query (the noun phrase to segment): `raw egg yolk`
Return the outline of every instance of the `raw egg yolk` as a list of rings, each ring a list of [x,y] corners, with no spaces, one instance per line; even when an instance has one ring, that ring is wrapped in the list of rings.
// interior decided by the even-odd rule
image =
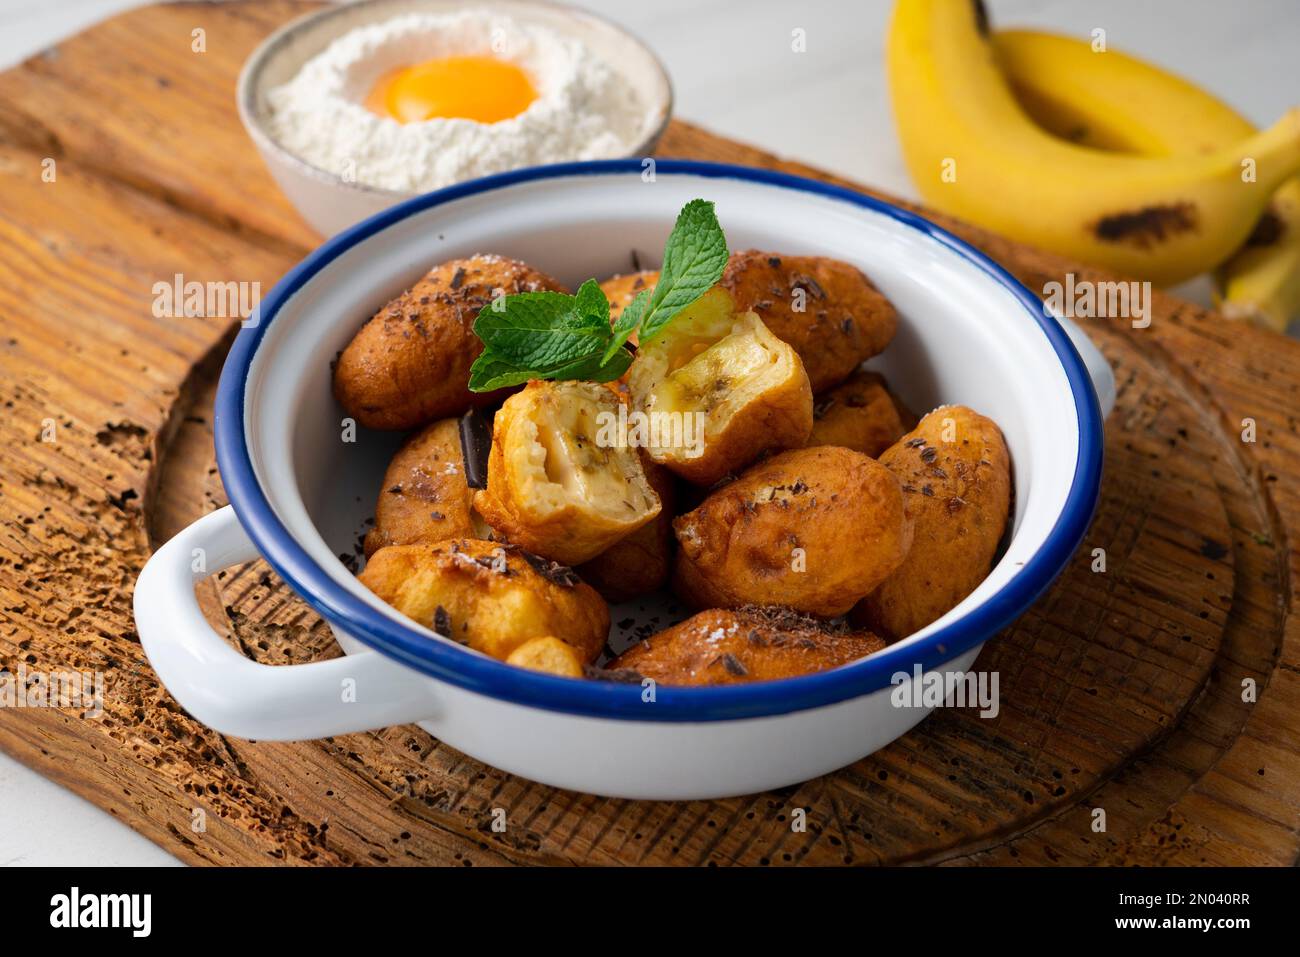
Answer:
[[[516,65],[488,56],[456,56],[432,60],[391,72],[380,79],[367,98],[366,106],[376,113],[408,124],[436,118],[463,118],[490,124],[516,116],[522,112],[538,97],[529,76]]]

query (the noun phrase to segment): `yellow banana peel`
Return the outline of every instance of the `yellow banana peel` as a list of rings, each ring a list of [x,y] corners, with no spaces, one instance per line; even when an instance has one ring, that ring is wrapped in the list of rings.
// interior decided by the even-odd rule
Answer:
[[[1152,156],[1204,155],[1257,132],[1253,125],[1230,106],[1192,83],[1157,66],[1114,49],[1098,50],[1087,40],[1035,31],[1010,30],[994,32],[991,39],[997,62],[1018,101],[1032,119],[1054,135],[1091,148]],[[1280,186],[1246,244],[1216,272],[1216,298],[1221,311],[1229,317],[1249,320],[1281,332],[1300,311],[1300,178],[1292,178]]]
[[[891,95],[906,163],[923,198],[935,207],[1030,244],[1159,284],[1172,284],[1218,266],[1246,241],[1278,185],[1300,171],[1300,110],[1289,111],[1275,126],[1204,154],[1156,156],[1108,152],[1069,142],[1041,128],[1019,103],[999,65],[973,0],[898,0],[886,44]],[[1253,161],[1256,182],[1248,182],[1242,171]]]

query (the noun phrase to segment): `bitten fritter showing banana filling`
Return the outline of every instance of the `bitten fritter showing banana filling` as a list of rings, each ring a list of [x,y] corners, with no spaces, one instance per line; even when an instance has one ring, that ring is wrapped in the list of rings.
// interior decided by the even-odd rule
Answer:
[[[896,333],[898,320],[894,307],[859,269],[847,263],[826,257],[782,255],[754,250],[732,253],[720,284],[732,294],[737,311],[753,310],[776,336],[791,345],[800,356],[815,394],[841,383],[867,359],[883,351]]]
[[[472,512],[473,491],[467,483],[457,419],[445,419],[431,424],[410,437],[390,461],[377,502],[374,528],[365,536],[364,549],[367,556],[388,545],[401,544],[432,543],[450,538],[483,537],[487,528]]]
[[[917,428],[884,453],[880,460],[900,481],[915,529],[912,547],[902,564],[853,611],[853,619],[891,638],[907,637],[943,616],[972,592],[988,575],[1009,521],[1011,486],[1010,458],[1002,433],[993,421],[964,406],[943,406],[924,416]]]
[[[594,383],[573,381],[531,381],[524,390],[510,397],[496,414],[492,446],[488,462],[488,487],[475,495],[475,508],[498,535],[528,550],[568,565],[587,561],[651,521],[661,512],[661,502],[646,478],[637,449],[620,443],[616,425],[621,402],[612,390]]]
[[[735,312],[729,293],[715,286],[650,342],[642,345],[627,375],[635,410],[646,415],[649,431],[646,449],[651,458],[694,484],[709,485],[751,463],[761,452],[803,446],[812,428],[812,394],[800,359],[791,347],[772,334],[754,313]]]
[[[575,569],[581,577],[612,603],[624,602],[656,592],[665,586],[670,576],[674,543],[672,524],[676,503],[676,488],[672,473],[642,455],[642,465],[648,481],[660,499],[661,511],[655,518]]]
[[[814,400],[814,424],[807,445],[838,446],[854,450],[875,458],[897,441],[909,429],[904,420],[907,414],[887,388],[883,378],[877,373],[860,370],[845,382]]]
[[[718,609],[707,610],[628,649],[607,666],[612,670],[628,670],[667,686],[711,686],[781,679],[822,671],[848,664],[883,648],[886,643],[872,633],[831,624],[781,608],[746,606],[734,610]]]
[[[674,525],[680,548],[674,574],[674,591],[693,608],[739,607],[748,604],[778,604],[825,618],[844,614],[901,565],[912,541],[912,523],[906,514],[900,483],[891,471],[871,458],[844,448],[825,446],[783,452],[750,468],[737,479],[712,493],[698,508],[676,519]]]
[[[458,416],[471,407],[495,404],[506,392],[475,393],[468,390],[469,369],[484,347],[472,330],[479,311],[498,296],[537,291],[565,291],[559,283],[527,264],[493,255],[478,255],[437,265],[405,293],[389,302],[368,321],[340,354],[334,370],[334,394],[349,416],[365,427],[384,430],[411,430],[439,418]]]
[[[561,636],[583,665],[593,663],[604,646],[609,631],[609,612],[605,601],[570,569],[507,544],[472,539],[452,539],[434,544],[389,546],[376,551],[358,577],[361,582],[383,601],[428,629],[503,661],[532,639]]]

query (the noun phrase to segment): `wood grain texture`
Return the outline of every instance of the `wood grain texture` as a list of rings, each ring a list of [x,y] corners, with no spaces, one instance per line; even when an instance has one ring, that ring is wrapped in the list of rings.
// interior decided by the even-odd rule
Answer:
[[[103,716],[48,709],[0,710],[0,747],[107,809],[187,861],[215,863],[1007,863],[1294,863],[1300,846],[1300,645],[1295,612],[1300,345],[1160,296],[1149,329],[1094,322],[1087,329],[1116,367],[1121,396],[1108,428],[1103,499],[1087,540],[1065,574],[1032,610],[985,648],[979,667],[1000,672],[1003,709],[995,720],[944,710],[886,749],[844,771],[779,792],[725,801],[661,804],[609,800],[542,787],[472,761],[411,726],[296,745],[227,740],[191,720],[159,686],[141,653],[130,613],[131,586],[152,545],[224,499],[211,457],[211,396],[231,321],[154,318],[152,284],[172,278],[272,282],[315,242],[270,181],[234,116],[233,83],[242,59],[270,29],[312,5],[277,2],[152,7],[113,19],[0,77],[0,322],[0,667],[100,669],[108,682]],[[270,663],[338,655],[328,629],[259,562],[224,572],[202,590],[207,612],[247,655]],[[1035,290],[1070,271],[1087,280],[1100,274],[935,216],[998,259]],[[820,173],[674,122],[659,153]],[[1089,570],[1094,547],[1107,549],[1107,573]],[[190,51],[193,28],[207,30],[207,53]],[[506,809],[507,832],[491,831],[492,809]],[[1244,418],[1256,421],[1257,442],[1241,442]],[[1242,701],[1242,680],[1258,683],[1258,701]],[[1095,808],[1106,810],[1106,832],[1092,830]],[[796,808],[807,814],[807,832],[791,829]],[[55,160],[55,182],[41,179],[44,159]]]

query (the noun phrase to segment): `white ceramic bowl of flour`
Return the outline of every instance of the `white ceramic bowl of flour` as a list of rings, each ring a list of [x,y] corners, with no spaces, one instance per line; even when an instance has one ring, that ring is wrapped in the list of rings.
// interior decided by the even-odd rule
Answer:
[[[471,5],[455,0],[365,0],[308,14],[275,32],[252,53],[239,78],[237,100],[241,120],[277,183],[308,223],[327,237],[411,196],[493,173],[553,162],[649,156],[667,125],[672,107],[672,88],[662,64],[639,40],[607,21],[580,10],[534,0],[507,0]],[[517,117],[493,125],[452,119],[405,125],[373,115],[361,102],[367,89],[382,72],[426,58],[484,51],[490,39],[493,51],[527,69],[537,81],[539,98]]]

